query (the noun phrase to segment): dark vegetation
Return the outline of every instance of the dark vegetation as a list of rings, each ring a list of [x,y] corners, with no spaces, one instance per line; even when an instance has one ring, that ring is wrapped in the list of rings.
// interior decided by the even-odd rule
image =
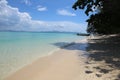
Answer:
[[[120,80],[120,0],[78,0],[74,3],[73,7],[76,11],[79,7],[79,9],[84,9],[87,16],[89,16],[89,19],[85,20],[88,22],[87,32],[91,34],[116,34],[116,36],[106,36],[99,39],[92,39],[88,40],[88,47],[87,45],[86,49],[88,52],[88,59],[86,63],[89,66],[86,66],[87,71],[86,69],[85,73],[90,74],[95,73],[97,77],[103,77],[105,75],[110,74],[112,75],[108,78],[111,80]],[[92,64],[93,66],[94,64],[98,64],[98,66],[96,66],[96,65],[92,67],[92,70],[90,69]]]
[[[88,15],[90,16],[88,20],[86,20],[88,23],[87,32],[90,33],[107,34],[113,34],[120,33],[120,9],[119,4],[120,6],[120,0],[78,0],[74,3],[73,7],[75,10],[79,8],[80,9],[85,9],[85,13],[88,17]],[[90,13],[91,12],[93,13]]]

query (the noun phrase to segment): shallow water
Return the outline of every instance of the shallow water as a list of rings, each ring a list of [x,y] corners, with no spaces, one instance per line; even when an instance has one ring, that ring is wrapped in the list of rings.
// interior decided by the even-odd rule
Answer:
[[[78,40],[85,38],[85,37],[76,36],[76,34],[74,33],[54,33],[56,32],[52,33],[48,32],[44,33],[45,32],[41,33],[43,32],[38,33],[32,32],[0,32],[0,80],[1,80],[5,77],[19,69],[28,64],[32,62],[42,56],[48,55],[51,52],[57,49],[58,47],[59,46],[55,46],[54,43],[61,42],[65,43],[69,43],[73,41]],[[64,45],[63,43],[62,46]]]

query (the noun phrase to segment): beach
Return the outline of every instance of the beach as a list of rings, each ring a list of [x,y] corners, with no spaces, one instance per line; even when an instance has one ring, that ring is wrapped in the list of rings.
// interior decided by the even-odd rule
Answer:
[[[66,33],[50,32],[0,32],[0,80],[2,80],[7,76],[14,73],[15,72],[27,65],[30,64],[35,61],[44,56],[50,55],[54,53],[56,51],[60,49],[60,47],[70,46],[68,44],[70,44],[75,41],[78,40],[84,39],[85,37],[80,36],[76,36],[76,34],[74,33]]]
[[[84,58],[80,58],[78,57],[83,54],[79,54],[83,52],[82,51],[76,50],[71,50],[61,49],[55,52],[51,55],[41,58],[34,62],[30,64],[19,70],[12,75],[11,75],[6,79],[4,80],[57,80],[55,79],[60,80],[74,80],[76,77],[76,80],[78,80],[80,76],[81,75],[85,72],[84,71],[81,73],[82,69],[83,71],[84,65],[83,67],[84,63],[84,59],[86,58],[82,57]],[[74,47],[72,45],[68,48],[73,49]]]
[[[98,55],[98,53],[96,56],[95,52],[98,52],[98,50],[96,50],[101,48],[101,46],[93,46],[94,43],[98,45],[100,45],[96,42],[95,42],[96,40],[99,41],[107,39],[110,38],[110,41],[112,37],[108,37],[108,38],[105,36],[105,38],[101,37],[96,38],[92,39],[85,39],[81,41],[78,41],[73,44],[70,45],[66,47],[62,47],[60,50],[56,51],[52,54],[48,56],[43,57],[28,65],[17,71],[11,75],[10,75],[4,80],[119,80],[120,78],[119,60],[119,58],[114,56],[109,63],[109,64],[105,61],[106,59],[107,58],[103,59],[103,56],[102,51],[99,51],[102,54]],[[110,44],[107,46],[103,45],[103,44],[101,45],[106,47],[104,47],[104,53],[106,48],[107,49],[110,48]],[[106,57],[108,58],[111,57],[109,53]],[[116,66],[114,64],[115,61],[118,62]],[[117,46],[118,48],[115,47],[115,49],[118,49],[120,47],[118,46]],[[112,47],[115,46],[112,42]],[[97,60],[93,59],[93,58],[97,58]],[[113,52],[114,52],[113,50],[109,49],[110,50]],[[104,60],[99,60],[102,59]],[[114,40],[113,38],[112,40]],[[94,57],[93,56],[94,53]],[[110,63],[111,61],[111,65]]]
[[[119,21],[120,17],[120,0],[62,0],[49,0],[51,1],[45,0],[0,0],[0,80],[120,80],[120,25]]]

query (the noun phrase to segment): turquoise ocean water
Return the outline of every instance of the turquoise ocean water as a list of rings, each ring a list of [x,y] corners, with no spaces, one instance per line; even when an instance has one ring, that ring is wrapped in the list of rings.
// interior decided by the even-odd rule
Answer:
[[[76,40],[84,39],[85,37],[76,36],[76,34],[74,33],[65,33],[45,32],[47,33],[43,32],[38,32],[40,33],[36,32],[37,33],[33,32],[0,32],[0,80],[1,80],[5,77],[7,76],[26,65],[43,56],[47,55],[51,52],[53,52],[59,47],[54,45],[56,43],[62,42],[61,43],[68,43],[72,42]],[[63,45],[65,44],[61,44]]]

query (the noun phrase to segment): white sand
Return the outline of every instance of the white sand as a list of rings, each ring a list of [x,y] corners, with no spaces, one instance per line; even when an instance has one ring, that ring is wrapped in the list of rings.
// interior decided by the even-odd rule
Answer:
[[[89,69],[84,68],[89,64],[87,64],[85,63],[87,58],[86,56],[82,56],[86,53],[83,49],[83,51],[78,49],[81,45],[78,45],[78,43],[87,44],[87,40],[83,40],[85,41],[80,42],[82,41],[77,41],[76,44],[71,45],[67,48],[61,49],[57,51],[53,54],[45,57],[43,57],[32,63],[19,70],[13,74],[7,77],[5,80],[108,80],[103,77],[97,77],[95,74],[97,73],[92,73],[90,74],[85,72]],[[99,64],[95,64],[93,65],[97,65]],[[89,70],[91,70],[90,68]]]

